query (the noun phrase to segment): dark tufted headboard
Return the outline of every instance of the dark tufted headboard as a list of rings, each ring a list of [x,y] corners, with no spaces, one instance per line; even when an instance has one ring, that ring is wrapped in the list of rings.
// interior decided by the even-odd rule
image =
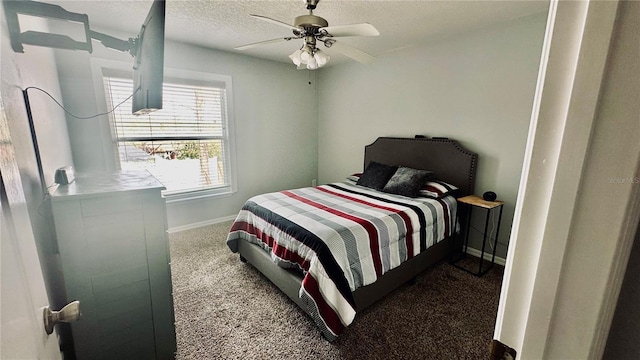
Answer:
[[[436,179],[448,182],[460,188],[460,196],[473,194],[474,189],[478,155],[462,147],[457,141],[449,139],[407,138],[381,137],[369,145],[365,146],[364,167],[371,161],[392,165],[405,166],[413,168],[434,171]]]

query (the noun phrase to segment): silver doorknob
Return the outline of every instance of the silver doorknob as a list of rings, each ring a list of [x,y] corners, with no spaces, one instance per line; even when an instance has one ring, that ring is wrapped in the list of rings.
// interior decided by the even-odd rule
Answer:
[[[64,322],[66,323],[76,321],[81,317],[80,308],[80,302],[76,300],[68,304],[58,311],[52,311],[48,306],[44,308],[44,325],[46,333],[50,335],[53,333],[54,325],[60,322]]]

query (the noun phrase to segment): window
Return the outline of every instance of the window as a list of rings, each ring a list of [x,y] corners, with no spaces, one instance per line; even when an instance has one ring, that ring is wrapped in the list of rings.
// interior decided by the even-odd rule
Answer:
[[[231,146],[229,107],[230,78],[210,75],[211,79],[202,76],[198,79],[165,76],[163,88],[163,109],[148,114],[137,116],[131,114],[131,96],[133,85],[130,73],[103,69],[103,80],[108,109],[121,104],[111,115],[111,123],[121,169],[146,169],[166,186],[165,195],[198,196],[202,195],[228,193],[234,191]]]

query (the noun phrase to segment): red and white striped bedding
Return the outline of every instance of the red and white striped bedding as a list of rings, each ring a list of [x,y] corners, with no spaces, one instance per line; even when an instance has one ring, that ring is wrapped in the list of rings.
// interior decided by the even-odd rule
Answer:
[[[314,319],[325,337],[330,340],[334,339],[354,320],[355,310],[352,292],[359,287],[374,283],[380,276],[450,235],[454,227],[456,204],[455,198],[448,196],[436,200],[424,197],[412,198],[383,193],[346,182],[259,195],[248,200],[239,213],[228,235],[227,244],[233,252],[237,252],[237,242],[241,239],[257,244],[271,252],[274,262],[283,267],[297,267],[305,273],[299,295],[308,306],[307,311]]]

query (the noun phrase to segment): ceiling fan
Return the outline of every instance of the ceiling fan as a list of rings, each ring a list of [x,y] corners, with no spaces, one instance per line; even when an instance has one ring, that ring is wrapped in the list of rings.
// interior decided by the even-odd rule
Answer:
[[[263,41],[236,47],[235,50],[245,50],[263,45],[296,39],[304,39],[303,46],[289,56],[298,69],[305,69],[314,70],[325,65],[330,60],[329,56],[316,47],[318,43],[324,43],[325,47],[333,49],[352,59],[362,63],[368,64],[374,61],[374,57],[360,50],[336,40],[337,37],[360,36],[376,36],[381,35],[374,26],[368,23],[364,23],[348,25],[330,26],[324,18],[314,15],[313,11],[320,0],[305,0],[307,10],[309,10],[309,14],[295,17],[293,25],[261,15],[249,15],[255,18],[288,28],[293,31],[293,36],[286,37]]]

